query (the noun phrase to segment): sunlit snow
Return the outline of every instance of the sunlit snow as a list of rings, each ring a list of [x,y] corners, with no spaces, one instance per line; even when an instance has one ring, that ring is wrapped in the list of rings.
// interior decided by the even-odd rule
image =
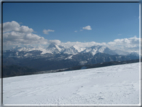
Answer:
[[[11,77],[3,79],[3,99],[4,105],[9,104],[44,104],[51,105],[49,104],[61,105],[65,104],[64,105],[68,104],[72,105],[87,104],[121,104],[139,104],[139,70],[139,63],[131,63],[133,64],[128,64],[112,66],[99,68],[88,69],[82,70],[70,71],[55,73],[40,74],[24,76]]]

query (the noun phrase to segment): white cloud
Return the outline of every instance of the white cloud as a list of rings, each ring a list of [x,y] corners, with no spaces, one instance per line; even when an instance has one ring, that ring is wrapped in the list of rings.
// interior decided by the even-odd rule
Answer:
[[[12,31],[17,29],[21,26],[20,25],[18,22],[14,21],[10,22],[3,23],[3,32]]]
[[[23,33],[29,33],[33,32],[33,29],[28,27],[29,26],[21,26],[20,28],[14,29],[17,31]]]
[[[84,27],[83,28],[83,29],[88,30],[92,30],[91,26],[89,25]]]
[[[49,40],[45,39],[45,38],[33,33],[34,31],[33,29],[28,27],[29,26],[21,26],[18,22],[14,21],[10,22],[7,22],[3,24],[3,44],[4,48],[6,47],[10,47],[14,45],[33,45],[45,45],[45,46],[51,43],[55,44],[59,44],[64,46],[66,47],[70,47],[76,45],[81,48],[89,47],[92,46],[97,45],[101,45],[108,46],[109,48],[114,50],[117,49],[129,52],[138,52],[139,50],[139,42],[141,42],[141,39],[135,36],[130,38],[116,39],[113,41],[106,43],[98,43],[93,41],[91,42],[62,42],[59,40]],[[47,31],[47,34],[49,30],[52,31],[49,28]]]
[[[110,42],[107,43],[107,47],[108,46],[112,49],[117,49],[130,52],[133,51],[137,51],[138,53],[139,49],[139,42],[141,42],[141,39],[136,37],[135,35],[134,37],[121,39],[115,39],[114,41]]]
[[[89,25],[84,27],[83,27],[78,31],[88,30],[92,30],[91,26]],[[78,32],[76,31],[78,30],[74,31],[74,32]]]
[[[99,45],[106,45],[106,43],[98,43],[93,41],[91,42],[67,42],[63,43],[63,42],[60,44],[66,47],[70,47],[76,45],[81,48],[92,47],[90,46]]]
[[[3,32],[15,31],[18,32],[25,33],[29,33],[33,32],[33,29],[28,27],[29,26],[20,26],[20,24],[18,22],[14,21],[10,22],[7,22],[3,24]]]
[[[97,45],[106,46],[113,50],[121,50],[127,52],[139,52],[139,43],[141,39],[136,37],[135,35],[134,37],[128,38],[119,39],[115,39],[114,41],[106,43],[105,42],[101,43],[93,42],[95,41],[89,42],[64,42],[66,43],[61,42],[60,44],[66,47],[67,48],[75,45],[79,47],[80,48],[84,48],[93,46]]]
[[[10,22],[3,23],[3,40],[4,46],[18,45],[22,45],[37,44],[47,44],[48,40],[38,35],[33,33],[33,29],[28,27],[29,26],[20,26],[20,24],[18,22],[14,21]]]
[[[112,42],[108,42],[109,45],[117,45],[125,47],[135,47],[139,46],[139,44],[140,38],[137,38],[135,35],[134,37],[121,39],[116,39]]]
[[[44,28],[43,33],[48,35],[49,33],[50,32],[54,32],[54,30],[49,29],[47,30],[45,29]]]
[[[57,45],[61,44],[61,41],[59,40],[48,40],[48,43],[57,44]]]

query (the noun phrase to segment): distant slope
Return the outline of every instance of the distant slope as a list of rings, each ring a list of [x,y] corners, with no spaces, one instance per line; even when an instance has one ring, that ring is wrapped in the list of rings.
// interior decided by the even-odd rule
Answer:
[[[105,62],[94,64],[89,64],[91,65],[87,64],[89,65],[85,64],[87,65],[83,65],[72,67],[68,69],[65,70],[76,70],[80,69],[84,68],[82,69],[95,68],[102,67],[114,65],[126,64],[139,62],[139,59],[135,59],[135,60],[121,61],[117,61]]]
[[[84,69],[93,68],[108,66],[115,65],[130,63],[140,62],[139,61],[139,59],[135,59],[137,60],[120,61],[116,61],[106,62],[94,64],[86,64],[80,65],[76,62],[73,62],[75,63],[66,60],[65,62],[57,61],[43,63],[45,64],[40,66],[43,67],[43,68],[39,69],[38,70],[35,66],[35,69],[33,65],[33,68],[28,67],[24,66],[13,65],[3,66],[3,77],[7,77],[18,76],[26,75],[43,73],[49,73],[60,72],[65,71],[78,70],[84,68]],[[51,68],[52,69],[42,71],[42,70],[44,67],[44,66],[47,67]],[[26,62],[30,64],[28,65],[32,65],[32,63]],[[43,62],[44,61],[41,61],[41,65]]]
[[[21,104],[21,105],[25,104],[26,106],[30,106],[30,104],[35,104],[39,106],[46,105],[51,105],[51,104],[60,106],[61,105],[71,104],[75,106],[77,106],[81,104],[87,106],[91,104],[95,105],[98,104],[129,104],[129,105],[133,104],[138,105],[139,103],[139,69],[139,63],[131,63],[133,64],[128,64],[112,66],[107,67],[97,68],[82,70],[67,72],[51,73],[45,74],[41,74],[25,76],[14,77],[4,78],[3,81],[3,101],[4,105],[17,104]]]
[[[8,66],[3,66],[3,77],[7,77],[16,76],[25,75],[34,74],[38,72],[38,70],[26,67],[22,67],[15,65],[12,65]]]

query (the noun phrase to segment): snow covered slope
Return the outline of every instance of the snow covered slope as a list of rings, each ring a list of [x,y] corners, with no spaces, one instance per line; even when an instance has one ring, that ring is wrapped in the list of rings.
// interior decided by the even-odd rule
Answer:
[[[94,104],[139,104],[139,96],[140,92],[139,87],[139,63],[131,63],[133,64],[128,64],[105,67],[89,69],[72,71],[63,72],[55,73],[41,74],[24,76],[5,78],[3,80],[3,97],[4,105],[11,104],[45,104],[49,105],[53,104],[58,105],[62,105],[71,104],[76,105],[80,104],[85,105]]]

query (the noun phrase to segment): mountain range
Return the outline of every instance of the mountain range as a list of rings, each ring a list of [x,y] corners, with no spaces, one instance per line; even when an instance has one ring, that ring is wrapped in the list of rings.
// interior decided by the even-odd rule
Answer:
[[[132,60],[139,59],[139,55],[137,53],[133,52],[132,53],[126,52],[119,50],[112,50],[109,48],[105,46],[100,46],[98,45],[84,48],[80,48],[77,46],[76,45],[66,48],[63,46],[55,44],[51,44],[47,47],[45,48],[37,47],[39,48],[31,47],[16,47],[10,50],[4,50],[3,53],[3,63],[4,69],[3,69],[6,74],[6,75],[11,74],[9,70],[13,71],[22,72],[31,72],[47,71],[47,72],[52,70],[55,71],[63,69],[69,69],[78,66],[90,65],[95,64],[107,62],[118,61],[127,61]],[[13,74],[16,75],[16,73]],[[11,69],[13,68],[14,70]],[[26,70],[25,68],[26,66]]]
[[[83,48],[80,47],[75,45],[67,48],[65,46],[54,44],[50,44],[47,48],[39,47],[35,47],[37,48],[29,46],[25,47],[27,46],[23,47],[18,47],[18,46],[10,50],[5,50],[4,53],[8,52],[12,52],[11,55],[10,56],[12,55],[13,57],[17,57],[21,55],[19,53],[23,52],[27,54],[23,55],[26,57],[30,56],[29,57],[33,55],[34,54],[33,51],[39,51],[42,52],[38,55],[42,55],[40,56],[47,54],[67,54],[74,55],[82,53],[91,53],[93,56],[97,54],[98,53],[103,53],[111,55],[128,55],[133,53],[133,54],[137,55],[139,54],[135,52],[131,52],[131,53],[126,51],[118,50],[112,50],[110,49],[106,46],[97,45],[89,47]],[[14,52],[16,52],[16,54],[12,54]]]

